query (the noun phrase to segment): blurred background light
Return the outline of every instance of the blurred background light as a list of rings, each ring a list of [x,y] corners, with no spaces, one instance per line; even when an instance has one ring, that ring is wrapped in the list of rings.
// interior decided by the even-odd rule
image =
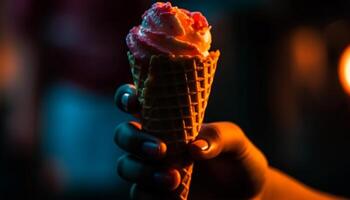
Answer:
[[[341,56],[339,64],[339,78],[342,86],[346,93],[350,95],[350,44],[344,51]]]
[[[8,87],[9,83],[10,82],[14,80],[17,73],[17,59],[14,52],[15,50],[8,41],[3,41],[3,43],[0,39],[0,88]]]
[[[295,30],[292,34],[290,47],[292,71],[295,77],[294,81],[314,92],[322,90],[324,83],[326,75],[327,65],[327,51],[325,42],[320,32],[313,28],[309,27],[300,27]]]

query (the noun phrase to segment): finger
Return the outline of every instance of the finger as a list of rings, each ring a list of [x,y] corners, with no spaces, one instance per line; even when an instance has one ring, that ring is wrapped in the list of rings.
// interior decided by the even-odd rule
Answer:
[[[172,191],[174,190],[180,185],[181,181],[181,176],[178,170],[174,169],[165,169],[167,170],[162,170],[155,173],[153,177],[158,186],[159,185],[161,189],[163,188],[168,191]]]
[[[127,181],[139,183],[146,185],[151,188],[167,191],[175,190],[179,185],[181,181],[180,173],[175,169],[159,169],[158,165],[147,163],[131,155],[126,155],[121,157],[118,161],[117,169],[118,175],[122,178]]]
[[[126,84],[124,85],[123,85],[117,89],[114,99],[117,106],[119,108],[125,112],[132,114],[138,113],[140,110],[140,105],[137,97],[136,90],[135,86],[130,84]]]
[[[130,199],[133,200],[157,200],[162,198],[157,193],[153,194],[150,190],[140,189],[140,186],[137,184],[133,184],[130,189]]]
[[[162,198],[158,191],[154,190],[155,191],[148,190],[144,188],[143,188],[138,184],[133,184],[130,190],[130,196],[131,200],[160,200],[165,198]]]
[[[190,152],[193,158],[197,160],[204,160],[213,158],[223,152],[229,152],[235,157],[239,157],[245,150],[249,141],[246,138],[242,130],[236,125],[232,123],[226,122],[220,122],[207,124],[202,125],[199,135],[194,142],[190,143]]]
[[[125,122],[118,125],[115,132],[115,137],[114,139],[116,144],[122,149],[130,153],[146,159],[155,160],[159,159],[165,156],[167,147],[166,147],[165,143],[154,137],[141,131],[140,124],[136,122]]]
[[[139,184],[135,184],[131,187],[130,192],[130,196],[132,200],[156,200],[173,199],[177,199],[178,195],[177,195],[173,192],[169,191],[159,190],[156,188],[150,188],[150,187]]]
[[[120,157],[117,164],[117,172],[120,177],[127,181],[134,182],[150,182],[153,180],[153,176],[155,169],[151,166],[138,160],[135,156],[129,155],[125,155],[121,157]]]
[[[222,150],[222,146],[218,131],[212,124],[208,125],[203,124],[202,126],[199,134],[195,141],[190,144],[189,149],[191,156],[196,160],[204,160],[213,158],[220,154]]]

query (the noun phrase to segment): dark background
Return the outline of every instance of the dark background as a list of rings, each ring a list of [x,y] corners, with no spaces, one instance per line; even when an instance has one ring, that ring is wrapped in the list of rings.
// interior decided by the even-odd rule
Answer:
[[[131,27],[140,23],[140,15],[151,5],[151,1],[141,0],[120,1],[68,0],[9,0],[0,2],[0,128],[1,138],[0,195],[7,199],[19,196],[37,199],[52,196],[76,198],[117,198],[128,194],[127,188],[115,173],[116,160],[122,154],[113,144],[113,129],[119,123],[130,118],[113,107],[113,91],[121,84],[131,82],[126,54],[125,37]],[[348,155],[350,151],[350,98],[340,83],[338,71],[340,58],[346,47],[350,45],[350,1],[254,0],[186,1],[172,1],[173,5],[203,12],[212,26],[213,50],[219,49],[221,53],[218,69],[206,114],[206,121],[231,121],[240,125],[247,135],[265,154],[271,166],[278,168],[308,185],[329,193],[350,197],[348,182],[350,178],[350,160]]]

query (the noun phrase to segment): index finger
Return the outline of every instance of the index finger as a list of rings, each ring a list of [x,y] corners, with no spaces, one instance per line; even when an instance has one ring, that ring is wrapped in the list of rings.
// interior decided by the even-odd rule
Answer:
[[[166,144],[155,137],[141,131],[140,123],[134,122],[125,122],[121,123],[116,129],[114,141],[122,149],[130,153],[142,158],[148,159],[152,159],[156,160],[161,158],[165,156],[167,147],[166,148]]]

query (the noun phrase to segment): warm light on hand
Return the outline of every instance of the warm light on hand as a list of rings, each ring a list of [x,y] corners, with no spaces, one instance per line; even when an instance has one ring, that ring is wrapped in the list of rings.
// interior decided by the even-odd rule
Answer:
[[[342,55],[340,59],[339,70],[339,75],[340,81],[345,91],[350,95],[350,46],[346,48]]]

